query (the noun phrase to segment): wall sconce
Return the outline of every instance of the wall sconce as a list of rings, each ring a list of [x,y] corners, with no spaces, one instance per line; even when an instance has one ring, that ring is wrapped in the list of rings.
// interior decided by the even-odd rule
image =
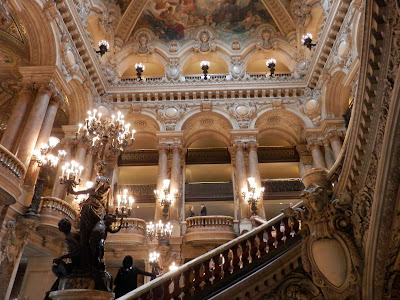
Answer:
[[[313,38],[311,33],[306,33],[306,34],[302,36],[302,40],[301,40],[304,46],[305,46],[310,50],[311,50],[313,46],[314,48],[316,45],[317,44],[313,44],[312,41]]]
[[[173,201],[176,196],[177,196],[178,192],[177,190],[172,191],[172,194],[169,190],[170,180],[168,179],[164,179],[163,182],[163,191],[154,190],[155,197],[159,200],[161,205],[163,208],[163,218],[166,220],[168,216],[169,210],[169,208]]]
[[[200,65],[202,70],[203,70],[204,78],[204,80],[207,80],[207,76],[210,65],[210,62],[208,61],[201,61]]]
[[[160,219],[159,222],[155,224],[154,225],[151,221],[147,226],[146,224],[146,238],[150,240],[151,242],[156,237],[159,243],[160,244],[162,240],[163,241],[167,243],[168,243],[169,237],[171,236],[173,227],[169,222],[165,224],[164,224]]]
[[[274,76],[275,68],[276,64],[276,60],[273,58],[271,58],[266,61],[266,65],[270,70],[270,75],[271,77]]]
[[[99,50],[95,52],[98,54],[100,54],[100,56],[102,56],[107,52],[108,52],[109,47],[109,43],[105,40],[101,40],[98,45],[99,45]]]
[[[141,76],[145,69],[145,65],[141,63],[136,63],[135,65],[135,69],[137,73],[137,75],[138,81],[142,81],[143,80]]]
[[[124,188],[123,194],[118,194],[117,197],[117,206],[115,210],[115,214],[119,217],[128,218],[131,214],[131,209],[134,202],[134,198],[132,196],[128,195],[128,190]]]
[[[257,215],[257,205],[261,197],[261,202],[263,199],[262,195],[264,192],[264,187],[260,188],[260,190],[256,192],[256,187],[255,180],[253,177],[249,177],[248,180],[249,190],[245,187],[243,187],[242,192],[242,196],[244,197],[245,201],[247,201],[250,206],[252,213],[252,215]]]

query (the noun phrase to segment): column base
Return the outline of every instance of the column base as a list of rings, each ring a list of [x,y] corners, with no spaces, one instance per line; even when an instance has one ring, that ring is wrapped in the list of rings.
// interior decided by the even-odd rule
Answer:
[[[109,292],[97,290],[85,289],[68,289],[70,290],[66,290],[54,291],[49,294],[49,298],[53,300],[110,300],[115,298],[115,296],[113,292]]]

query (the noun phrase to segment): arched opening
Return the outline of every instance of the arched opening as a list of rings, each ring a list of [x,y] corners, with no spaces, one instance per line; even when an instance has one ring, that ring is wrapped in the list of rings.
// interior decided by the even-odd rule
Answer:
[[[182,75],[201,75],[203,71],[202,70],[200,65],[201,61],[205,60],[210,62],[210,66],[208,72],[210,74],[226,74],[230,71],[228,65],[224,59],[220,55],[216,53],[211,53],[203,54],[197,53],[199,54],[194,54],[189,57],[184,64],[182,71]]]

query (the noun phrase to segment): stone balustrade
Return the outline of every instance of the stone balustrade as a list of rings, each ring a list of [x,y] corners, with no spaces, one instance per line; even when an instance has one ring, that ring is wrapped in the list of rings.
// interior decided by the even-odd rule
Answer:
[[[74,208],[74,207],[65,201],[57,198],[55,197],[42,197],[42,200],[40,210],[40,216],[41,222],[43,217],[48,216],[60,216],[60,219],[66,217],[70,218],[72,221],[76,221],[78,218],[78,213]]]
[[[0,162],[3,168],[7,169],[11,174],[20,180],[24,178],[26,171],[26,169],[23,163],[15,156],[9,151],[1,145],[0,146]]]
[[[117,233],[108,235],[107,240],[108,245],[118,244],[131,245],[141,245],[145,243],[146,223],[144,220],[136,218],[124,218],[123,221],[123,228]],[[111,225],[114,230],[120,226],[120,219]]]
[[[195,217],[191,217],[186,219],[186,233],[184,237],[184,241],[188,243],[215,244],[221,244],[227,241],[233,240],[236,236],[233,226],[233,218],[229,216],[197,216]]]
[[[285,217],[282,213],[276,217],[267,222],[263,220],[257,220],[261,225],[246,233],[202,255],[179,267],[176,271],[171,271],[156,279],[140,287],[120,298],[120,300],[147,299],[187,299],[191,298],[206,299],[217,286],[221,287],[225,284],[229,284],[234,277],[235,279],[244,267],[248,270],[252,267],[256,267],[262,262],[273,259],[289,247],[296,244],[298,240],[297,236],[300,229],[300,224],[297,219]],[[303,205],[300,202],[296,207]],[[202,227],[197,225],[192,228]]]
[[[3,195],[0,198],[0,205],[9,205],[15,203],[17,199],[21,196],[22,192],[23,179],[26,173],[26,168],[20,160],[4,147],[0,144],[0,193]]]

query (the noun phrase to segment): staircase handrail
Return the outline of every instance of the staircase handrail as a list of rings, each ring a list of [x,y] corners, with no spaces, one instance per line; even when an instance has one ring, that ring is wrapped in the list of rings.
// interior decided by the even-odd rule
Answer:
[[[190,261],[179,267],[175,270],[167,273],[141,286],[127,294],[117,299],[123,300],[140,299],[139,297],[145,293],[151,291],[165,283],[172,282],[177,282],[172,280],[178,276],[176,275],[182,274],[186,271],[190,270],[197,266],[214,258],[220,255],[224,252],[229,250],[235,246],[247,241],[254,236],[262,232],[269,227],[271,227],[285,218],[285,214],[281,213],[273,219],[266,221],[256,216],[256,217],[251,218],[255,221],[263,224],[240,236],[208,252]],[[303,201],[298,203],[292,208],[297,208],[303,206]]]

